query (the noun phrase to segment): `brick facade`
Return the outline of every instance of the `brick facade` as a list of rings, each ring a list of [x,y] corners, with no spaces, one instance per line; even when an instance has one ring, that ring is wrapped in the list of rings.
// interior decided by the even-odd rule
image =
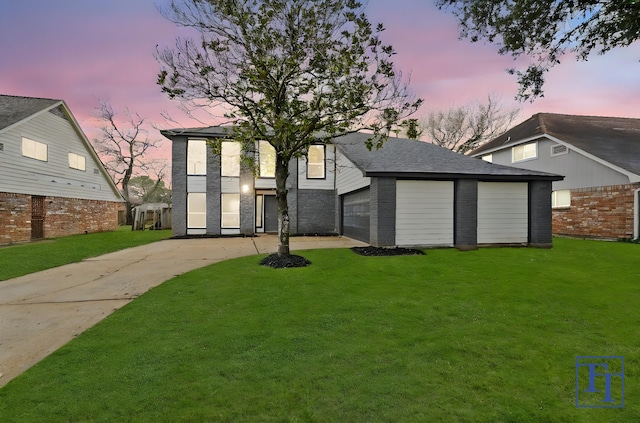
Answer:
[[[640,189],[640,184],[629,184],[577,189],[571,190],[571,208],[553,209],[553,234],[600,238],[632,238],[634,234],[634,200],[635,190]]]
[[[44,234],[45,238],[51,238],[86,233],[90,233],[116,230],[118,225],[118,210],[123,209],[123,204],[116,202],[56,197],[45,197],[45,205]],[[31,196],[22,194],[0,193],[0,244],[29,241],[31,237]]]

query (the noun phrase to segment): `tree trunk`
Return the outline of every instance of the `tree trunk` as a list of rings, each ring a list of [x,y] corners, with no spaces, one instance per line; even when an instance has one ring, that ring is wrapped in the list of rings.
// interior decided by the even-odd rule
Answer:
[[[290,233],[290,224],[288,207],[286,183],[289,175],[288,164],[288,160],[282,158],[277,155],[276,160],[276,168],[275,172],[276,186],[277,216],[278,214],[278,249],[277,254],[280,256],[286,256],[290,255],[289,241]]]

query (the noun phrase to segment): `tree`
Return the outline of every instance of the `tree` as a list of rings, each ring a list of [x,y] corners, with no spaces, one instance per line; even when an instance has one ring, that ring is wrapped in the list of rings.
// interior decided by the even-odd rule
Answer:
[[[552,67],[560,63],[560,59],[568,51],[573,52],[578,59],[586,61],[593,50],[600,54],[604,54],[613,48],[628,46],[640,38],[640,2],[636,0],[617,0],[613,1],[591,0],[437,0],[436,3],[440,9],[449,7],[459,20],[461,35],[475,42],[484,39],[500,45],[499,53],[518,57],[522,55],[530,56],[535,61],[524,72],[510,69],[509,73],[517,75],[520,86],[518,97],[524,100],[532,100],[543,95],[544,75]]]
[[[458,107],[453,107],[446,110],[431,112],[421,124],[430,141],[440,146],[462,154],[475,149],[484,143],[504,133],[511,125],[519,113],[519,109],[504,109],[499,99],[489,94],[486,103],[474,102]]]
[[[153,140],[149,138],[146,119],[137,114],[133,114],[127,109],[125,113],[125,119],[121,122],[110,104],[101,101],[98,107],[97,117],[102,123],[100,130],[103,138],[94,140],[94,146],[104,163],[105,167],[115,182],[121,189],[121,193],[125,201],[126,223],[131,224],[133,220],[129,186],[131,179],[136,173],[149,171],[154,169],[154,161],[145,159],[144,155],[149,149],[158,148],[161,140]],[[164,166],[159,170],[154,171],[158,180],[162,181]]]
[[[274,147],[276,155],[275,177],[278,212],[278,256],[289,256],[289,218],[286,183],[290,159],[306,155],[309,145],[316,142],[327,142],[334,136],[361,129],[370,129],[372,134],[367,143],[368,148],[381,146],[394,124],[415,111],[422,101],[412,98],[401,74],[395,71],[391,58],[394,53],[393,47],[381,43],[382,24],[372,27],[363,11],[363,6],[355,0],[175,0],[162,14],[176,24],[198,30],[201,39],[177,39],[175,48],[159,50],[156,56],[162,67],[157,81],[169,98],[177,98],[195,107],[224,105],[228,111],[225,116],[234,126],[233,139],[242,143],[246,159],[251,160],[257,140],[267,141]]]
[[[150,177],[145,175],[141,175],[130,178],[128,186],[129,190],[129,197],[132,203],[138,205],[148,203],[171,203],[171,190],[165,186],[165,182],[161,179],[153,179]]]

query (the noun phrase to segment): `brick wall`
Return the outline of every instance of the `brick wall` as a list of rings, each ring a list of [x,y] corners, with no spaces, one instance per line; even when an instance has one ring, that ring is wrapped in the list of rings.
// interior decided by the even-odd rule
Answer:
[[[22,194],[4,193],[0,192],[0,244],[6,244],[14,242],[19,242],[31,240],[31,196]]]
[[[571,207],[566,209],[553,209],[553,234],[605,238],[632,238],[634,231],[634,191],[640,188],[640,184],[629,184],[578,189],[571,190]]]
[[[45,208],[46,214],[44,222],[44,232],[45,238],[49,238],[80,234],[116,230],[118,225],[118,210],[123,208],[123,203],[55,197],[45,197]],[[22,194],[0,193],[0,244],[29,241],[31,237],[31,196]]]

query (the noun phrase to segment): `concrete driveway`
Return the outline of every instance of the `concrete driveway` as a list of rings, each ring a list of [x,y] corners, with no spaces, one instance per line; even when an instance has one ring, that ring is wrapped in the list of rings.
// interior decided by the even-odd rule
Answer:
[[[139,247],[132,248],[9,280],[0,282],[0,388],[76,336],[137,297],[163,282],[188,271],[227,259],[256,254],[276,252],[278,239],[273,234],[250,238],[230,238],[166,240]],[[344,237],[291,237],[291,252],[308,249],[327,248],[348,248],[367,244]]]

